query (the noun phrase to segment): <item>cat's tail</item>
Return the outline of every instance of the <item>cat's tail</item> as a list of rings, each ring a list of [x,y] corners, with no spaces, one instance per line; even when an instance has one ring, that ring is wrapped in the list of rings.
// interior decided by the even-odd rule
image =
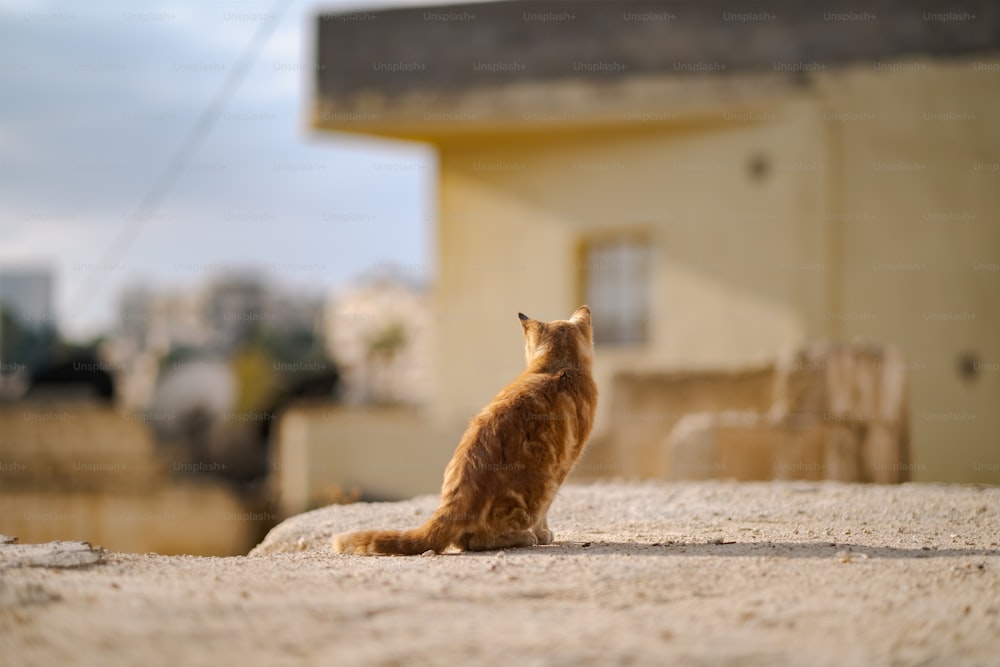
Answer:
[[[439,509],[423,526],[412,530],[402,531],[364,531],[342,534],[335,537],[333,543],[335,550],[340,553],[363,555],[389,554],[394,555],[418,555],[430,551],[439,553],[445,550],[461,536],[465,529],[464,522],[460,521]]]

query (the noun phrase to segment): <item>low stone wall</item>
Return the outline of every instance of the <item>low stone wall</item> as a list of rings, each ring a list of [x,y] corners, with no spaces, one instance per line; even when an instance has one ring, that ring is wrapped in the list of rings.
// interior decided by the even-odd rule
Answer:
[[[685,416],[694,413],[733,411],[766,412],[772,403],[775,371],[772,365],[739,370],[654,372],[644,373],[628,372],[615,377],[610,394],[612,403],[610,423],[605,448],[620,468],[619,475],[642,478],[661,478],[673,476],[663,448],[664,439]]]
[[[728,374],[706,373],[702,382],[694,382],[688,374],[660,373],[645,377],[630,375],[617,378],[611,431],[616,448],[638,476],[671,479],[730,478],[740,480],[796,479],[827,479],[889,483],[906,481],[910,475],[906,364],[897,350],[866,344],[844,344],[818,341],[804,345],[777,359],[773,366]],[[658,404],[669,418],[636,420],[644,415],[655,415]]]
[[[83,400],[51,401],[0,403],[0,534],[18,535],[23,541],[84,540],[116,551],[173,554],[228,555],[243,554],[278,517],[249,508],[226,484],[215,480],[175,480],[169,462],[160,460],[146,423],[107,405]]]
[[[141,493],[125,493],[110,491],[0,491],[0,533],[16,535],[24,542],[43,542],[55,539],[87,541],[116,551],[138,553],[152,552],[167,555],[193,554],[222,556],[246,553],[260,534],[275,522],[276,515],[250,511],[224,486],[212,484],[172,484],[160,483]]]
[[[141,490],[163,479],[162,464],[156,460],[154,443],[147,427],[143,422],[104,404],[82,400],[53,401],[36,401],[0,404],[0,425],[3,435],[0,445],[0,458],[4,466],[3,474],[3,489],[64,490]]]

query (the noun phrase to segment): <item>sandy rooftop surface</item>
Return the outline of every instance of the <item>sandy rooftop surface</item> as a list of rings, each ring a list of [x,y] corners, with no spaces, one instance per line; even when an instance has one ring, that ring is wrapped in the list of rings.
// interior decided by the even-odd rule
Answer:
[[[340,556],[328,547],[332,533],[364,527],[411,527],[431,514],[437,499],[427,496],[399,503],[334,506],[294,517],[279,527],[248,557],[212,558],[96,553],[78,545],[0,546],[0,666],[65,665],[337,665],[342,664],[635,665],[1000,665],[1000,488],[918,485],[885,486],[802,483],[706,483],[621,483],[564,487],[549,519],[558,543],[530,549],[417,557]]]

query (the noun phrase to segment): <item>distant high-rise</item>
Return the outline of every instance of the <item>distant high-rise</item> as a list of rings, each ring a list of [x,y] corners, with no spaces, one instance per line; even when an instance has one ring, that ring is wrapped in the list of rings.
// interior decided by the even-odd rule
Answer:
[[[50,268],[0,268],[0,306],[16,317],[24,327],[34,329],[55,328],[53,308],[53,276]]]

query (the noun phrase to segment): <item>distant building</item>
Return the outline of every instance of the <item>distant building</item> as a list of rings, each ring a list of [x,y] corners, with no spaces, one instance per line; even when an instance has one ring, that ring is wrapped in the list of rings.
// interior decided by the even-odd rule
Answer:
[[[31,372],[47,363],[51,344],[57,334],[57,329],[53,305],[53,294],[54,282],[52,272],[45,267],[29,268],[9,268],[0,269],[0,311],[5,315],[0,320],[0,399],[13,399],[22,396],[27,389]]]
[[[200,288],[181,292],[168,292],[139,287],[125,292],[120,299],[118,328],[107,344],[106,351],[118,370],[120,392],[125,405],[138,408],[147,407],[153,396],[161,360],[168,354],[189,351],[193,353],[226,356],[264,329],[283,334],[298,331],[317,336],[321,334],[322,304],[320,299],[286,292],[269,284],[261,277],[251,274],[219,276]]]
[[[5,268],[0,270],[0,306],[16,317],[24,327],[33,329],[54,328],[55,324],[53,305],[53,296],[54,282],[52,272],[45,268],[27,268],[21,269]]]
[[[254,331],[259,329],[268,321],[276,319],[274,315],[267,310],[266,297],[267,289],[260,279],[255,276],[226,275],[210,282],[203,294],[203,319],[212,332],[212,342],[214,346],[225,349],[232,349]]]
[[[203,315],[203,295],[198,291],[177,293],[163,292],[144,287],[135,287],[124,292],[119,299],[118,327],[105,343],[103,350],[116,371],[119,399],[124,406],[130,409],[147,409],[153,398],[159,374],[161,360],[172,350],[180,348],[199,349],[208,345],[211,339],[211,331]]]
[[[368,275],[356,284],[335,294],[327,304],[324,318],[325,338],[329,356],[337,362],[343,377],[343,399],[348,403],[423,404],[430,399],[430,364],[428,358],[431,349],[429,300],[425,289],[412,280],[390,270],[381,270]]]
[[[150,350],[162,356],[174,348],[185,347],[197,348],[209,345],[212,340],[212,328],[205,315],[205,295],[203,290],[184,292],[168,292],[139,287],[125,292],[119,301],[119,335],[130,338],[141,348]]]

